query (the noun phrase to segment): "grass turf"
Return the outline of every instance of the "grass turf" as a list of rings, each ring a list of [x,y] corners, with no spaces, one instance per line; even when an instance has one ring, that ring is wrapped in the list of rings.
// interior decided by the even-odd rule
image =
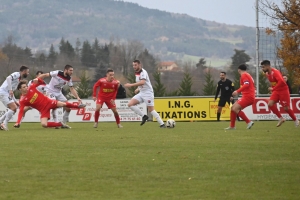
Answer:
[[[44,129],[37,123],[23,123],[20,129],[11,128],[13,124],[9,124],[10,131],[0,131],[0,199],[44,199],[183,199],[299,199],[300,193],[300,129],[295,128],[293,122],[286,122],[281,128],[276,128],[276,122],[256,122],[251,130],[246,130],[245,122],[237,122],[237,130],[224,132],[223,128],[228,126],[229,122],[178,122],[175,129],[159,129],[157,122],[148,122],[142,127],[133,122],[123,123],[124,128],[118,129],[114,123],[99,123],[99,129],[92,128],[93,123],[70,123],[73,129]]]

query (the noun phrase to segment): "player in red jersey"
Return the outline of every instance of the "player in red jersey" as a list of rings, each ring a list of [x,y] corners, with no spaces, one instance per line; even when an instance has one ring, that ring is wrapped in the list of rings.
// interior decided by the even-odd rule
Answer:
[[[24,111],[24,107],[29,106],[38,110],[41,114],[41,123],[43,127],[53,127],[70,128],[69,126],[61,122],[48,122],[48,119],[50,119],[50,110],[53,109],[60,107],[77,108],[81,108],[87,106],[83,104],[77,105],[76,105],[66,102],[62,102],[55,100],[49,98],[37,90],[37,87],[42,84],[44,84],[44,80],[38,78],[33,80],[31,85],[28,88],[27,83],[27,81],[22,81],[18,84],[17,89],[21,92],[22,96],[20,98],[20,110],[18,116],[17,122],[14,126],[14,127],[19,128],[20,126],[20,122],[23,116]]]
[[[280,113],[276,105],[279,101],[280,104],[293,120],[295,122],[295,126],[298,127],[299,125],[299,121],[296,117],[293,111],[290,107],[290,94],[288,86],[283,78],[282,74],[276,69],[271,67],[270,61],[269,60],[265,60],[261,62],[261,66],[263,71],[270,82],[271,84],[271,88],[270,86],[268,90],[272,92],[269,100],[268,105],[271,111],[279,118],[279,123],[278,121],[277,127],[281,126],[285,121],[285,120]]]
[[[225,130],[234,130],[235,128],[235,121],[237,117],[237,115],[244,120],[247,124],[247,129],[251,129],[251,128],[254,124],[254,122],[250,121],[243,111],[241,110],[253,104],[255,100],[255,88],[254,81],[252,77],[249,73],[246,72],[247,68],[247,64],[241,64],[238,68],[238,72],[241,76],[240,81],[240,88],[232,93],[232,97],[238,95],[238,93],[242,93],[242,98],[238,99],[233,105],[231,108],[230,119],[230,125],[227,129],[226,127]]]
[[[106,104],[108,108],[112,110],[114,114],[118,128],[122,128],[123,127],[120,123],[120,118],[116,108],[115,101],[118,89],[120,84],[119,81],[115,80],[114,77],[114,71],[111,69],[107,69],[106,76],[107,77],[101,78],[94,84],[93,89],[93,100],[96,101],[96,108],[94,116],[95,123],[94,124],[94,128],[98,128],[98,122],[100,114],[100,110],[102,107],[104,102]],[[97,90],[99,86],[101,88],[100,89],[97,97]]]

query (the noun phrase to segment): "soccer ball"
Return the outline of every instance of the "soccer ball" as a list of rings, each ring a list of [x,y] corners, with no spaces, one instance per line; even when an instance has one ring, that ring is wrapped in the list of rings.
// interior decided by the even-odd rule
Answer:
[[[166,127],[169,128],[174,128],[176,124],[174,120],[172,119],[168,119],[166,123]]]

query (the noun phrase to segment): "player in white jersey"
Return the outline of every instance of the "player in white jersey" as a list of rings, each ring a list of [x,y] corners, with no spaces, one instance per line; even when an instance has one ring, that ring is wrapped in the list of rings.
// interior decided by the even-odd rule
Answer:
[[[67,98],[62,94],[62,90],[63,86],[67,84],[70,88],[70,91],[79,102],[79,104],[81,104],[81,100],[78,95],[76,90],[74,89],[73,84],[71,78],[72,73],[73,75],[73,67],[70,65],[66,65],[64,69],[64,71],[56,70],[58,71],[51,71],[50,73],[46,73],[39,76],[38,78],[44,79],[46,77],[51,77],[50,83],[46,85],[45,89],[48,96],[54,96],[58,101],[65,102],[67,101]],[[70,108],[65,108],[65,111],[63,115],[63,121],[65,124],[68,120],[69,115],[71,110]]]
[[[8,130],[8,125],[7,127],[8,122],[12,117],[16,111],[18,106],[18,104],[14,96],[14,95],[13,91],[16,90],[18,84],[22,78],[26,78],[28,76],[29,72],[29,68],[25,66],[21,66],[19,72],[15,72],[9,75],[3,83],[0,88],[0,100],[8,109],[6,113],[1,117],[0,121],[1,125],[1,129],[6,130]]]
[[[164,123],[158,113],[155,111],[154,106],[154,94],[150,79],[146,70],[142,68],[141,62],[138,60],[134,60],[133,63],[133,68],[135,72],[136,79],[136,83],[127,83],[123,85],[128,88],[131,87],[138,87],[135,91],[135,96],[129,101],[128,106],[129,108],[142,117],[142,121],[140,125],[142,125],[147,121],[149,117],[148,116],[143,114],[141,110],[137,107],[137,104],[145,102],[147,106],[149,112],[155,117],[161,128],[166,128],[165,124]]]

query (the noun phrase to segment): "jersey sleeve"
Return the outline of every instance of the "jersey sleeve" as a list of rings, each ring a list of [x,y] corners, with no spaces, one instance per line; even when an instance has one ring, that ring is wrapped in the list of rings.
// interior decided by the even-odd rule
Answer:
[[[10,75],[12,79],[10,80],[15,80],[20,78],[20,73],[19,72],[15,72]]]
[[[249,77],[244,74],[241,76],[241,80],[242,86],[236,91],[239,93],[243,92],[244,91],[249,87],[250,81]]]
[[[274,71],[273,76],[276,80],[277,82],[277,83],[273,88],[273,90],[276,90],[281,87],[285,86],[286,83],[285,82],[280,72],[278,71]]]
[[[57,69],[56,71],[52,71],[49,73],[51,77],[56,77],[57,76],[59,71]]]
[[[24,105],[22,101],[20,101],[19,104],[20,104],[18,116],[17,122],[19,125],[23,116],[24,110]]]
[[[96,97],[97,93],[97,88],[101,85],[101,81],[99,80],[94,84],[93,89],[93,97]]]
[[[146,80],[148,76],[148,74],[144,71],[143,70],[140,74],[140,75],[139,79],[142,80]]]

